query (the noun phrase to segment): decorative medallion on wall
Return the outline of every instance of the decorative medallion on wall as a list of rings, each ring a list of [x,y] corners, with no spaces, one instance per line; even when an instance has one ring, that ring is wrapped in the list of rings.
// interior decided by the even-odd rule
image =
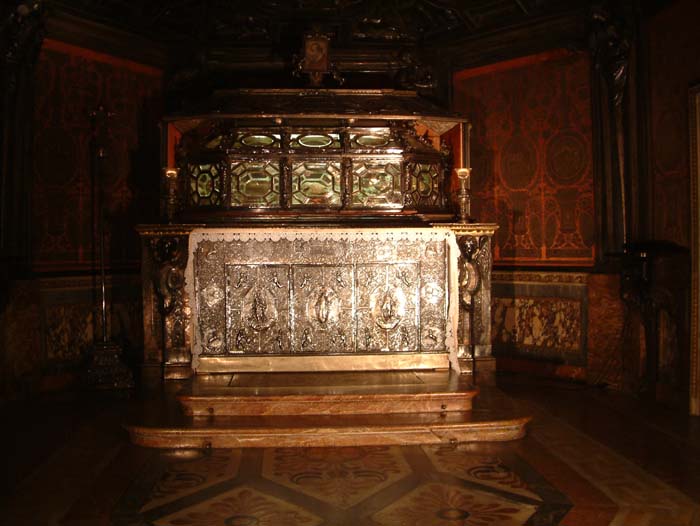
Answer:
[[[532,185],[534,181],[538,166],[537,161],[537,152],[534,146],[528,138],[518,132],[511,137],[504,145],[501,157],[501,168],[502,178],[509,188],[513,190],[522,190],[526,189]]]
[[[589,168],[590,156],[587,145],[579,133],[572,131],[562,131],[554,136],[549,142],[546,149],[547,169],[547,174],[552,183],[559,186],[569,186],[578,184]]]

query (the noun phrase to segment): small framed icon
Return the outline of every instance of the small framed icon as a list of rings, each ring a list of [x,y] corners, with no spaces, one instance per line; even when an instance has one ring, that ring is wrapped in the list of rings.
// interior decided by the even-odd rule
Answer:
[[[328,72],[330,67],[329,54],[329,39],[327,36],[318,34],[310,34],[305,37],[304,50],[303,71],[308,72]]]

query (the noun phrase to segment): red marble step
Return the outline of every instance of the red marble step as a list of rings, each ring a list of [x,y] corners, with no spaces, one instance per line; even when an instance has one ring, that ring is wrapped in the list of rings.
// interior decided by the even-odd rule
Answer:
[[[182,391],[177,397],[185,414],[191,416],[231,416],[334,415],[466,412],[472,409],[472,400],[479,391],[472,386],[470,378],[445,371],[434,371],[426,372],[409,371],[405,372],[295,373],[250,373],[197,376],[189,388]]]
[[[405,445],[516,440],[524,436],[529,417],[510,414],[482,414],[469,412],[373,415],[323,415],[240,417],[195,417],[176,425],[131,425],[127,427],[133,443],[144,447],[173,448],[298,447],[397,445]]]

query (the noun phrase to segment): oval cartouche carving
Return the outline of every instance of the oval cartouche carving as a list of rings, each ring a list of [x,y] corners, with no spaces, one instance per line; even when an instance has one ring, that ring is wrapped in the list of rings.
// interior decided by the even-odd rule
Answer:
[[[330,146],[333,142],[333,139],[329,135],[314,134],[302,135],[304,136],[299,137],[298,142],[302,145],[306,147],[313,148],[322,148]]]
[[[339,300],[335,292],[330,288],[326,288],[319,291],[315,299],[311,301],[309,306],[311,307],[308,311],[316,321],[322,325],[324,325],[337,322],[339,313]]]
[[[371,303],[372,313],[376,324],[383,329],[390,330],[397,326],[405,314],[405,298],[403,292],[397,288],[385,288],[374,293],[371,299]]]
[[[254,147],[264,147],[272,144],[276,141],[272,136],[260,134],[254,134],[252,135],[248,135],[242,138],[241,141],[245,146]]]
[[[243,311],[243,317],[251,328],[258,332],[264,331],[272,326],[277,319],[277,312],[274,300],[266,290],[260,287],[256,287],[249,292],[245,298],[245,305]]]
[[[316,316],[318,321],[322,324],[327,323],[329,316],[329,303],[327,295],[325,293],[320,295],[317,301],[316,306]]]
[[[213,307],[219,303],[224,297],[224,292],[218,287],[214,284],[210,284],[207,288],[204,289],[202,295],[204,301],[209,308]]]
[[[365,135],[360,135],[356,137],[356,142],[362,146],[375,148],[380,147],[387,145],[389,141],[388,137],[380,135],[374,135],[369,134]]]

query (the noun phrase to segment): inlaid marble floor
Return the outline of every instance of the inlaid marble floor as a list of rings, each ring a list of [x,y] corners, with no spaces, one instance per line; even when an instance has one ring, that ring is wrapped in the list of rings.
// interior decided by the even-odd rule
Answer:
[[[621,404],[619,395],[514,384],[505,388],[535,418],[526,439],[510,443],[396,447],[298,448],[168,451],[149,450],[129,445],[118,423],[132,401],[70,400],[52,406],[50,399],[34,407],[34,416],[6,411],[19,424],[13,437],[4,436],[3,449],[7,454],[0,523],[4,525],[203,525],[266,526],[305,525],[353,526],[414,525],[428,526],[553,525],[700,525],[700,475],[696,474],[700,453],[696,420],[682,417],[664,424],[637,409],[637,400]],[[44,409],[49,426],[43,430],[38,414]],[[33,421],[34,430],[19,428]],[[664,459],[677,465],[666,470]],[[81,417],[72,413],[82,403]],[[60,429],[63,419],[71,429]]]
[[[218,450],[192,452],[191,458],[168,454],[159,455],[120,503],[113,522],[118,525],[154,524],[160,526],[189,525],[341,525],[381,525],[526,524],[557,524],[572,506],[569,499],[545,480],[519,456],[505,447],[386,447]]]

